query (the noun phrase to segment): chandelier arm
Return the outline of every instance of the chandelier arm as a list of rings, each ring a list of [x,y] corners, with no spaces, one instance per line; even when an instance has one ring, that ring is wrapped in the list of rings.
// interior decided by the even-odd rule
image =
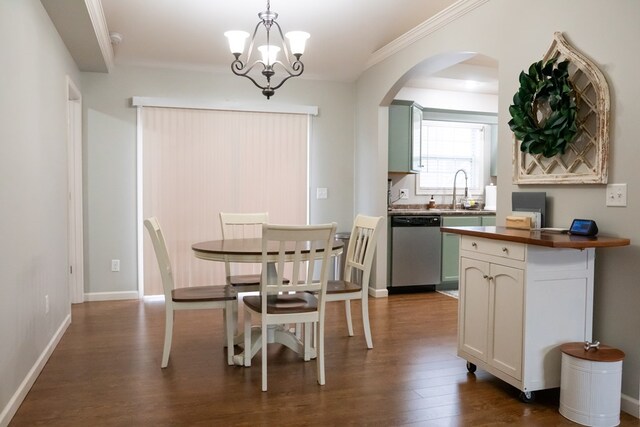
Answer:
[[[235,75],[245,77],[249,79],[254,85],[263,90],[269,87],[269,85],[265,86],[262,86],[248,74],[256,65],[261,64],[263,67],[263,69],[266,69],[266,65],[262,61],[258,60],[249,66],[248,67],[239,60],[232,61],[231,67],[232,71]]]
[[[287,63],[292,64],[290,57],[289,52],[286,41],[281,28],[277,21],[273,21],[273,23],[277,28],[279,36],[282,43],[284,55]]]
[[[293,73],[283,66],[283,68],[289,75],[282,80],[279,84],[271,88],[274,90],[274,91],[281,87],[286,81],[293,77],[297,77],[301,75],[304,70],[304,65],[301,61],[296,61],[293,65],[294,70],[298,69],[299,71]],[[278,62],[282,65],[278,60],[277,64]]]

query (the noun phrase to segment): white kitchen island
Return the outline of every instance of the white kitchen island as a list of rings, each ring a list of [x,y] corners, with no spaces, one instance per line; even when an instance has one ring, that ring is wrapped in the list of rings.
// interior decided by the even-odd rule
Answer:
[[[592,341],[592,333],[595,248],[622,246],[629,245],[629,239],[602,236],[592,237],[495,227],[441,227],[441,231],[460,235],[459,268],[458,355],[466,360],[469,371],[473,373],[478,366],[522,391],[521,399],[525,401],[533,400],[533,391],[560,387],[561,354],[559,347],[566,342]]]

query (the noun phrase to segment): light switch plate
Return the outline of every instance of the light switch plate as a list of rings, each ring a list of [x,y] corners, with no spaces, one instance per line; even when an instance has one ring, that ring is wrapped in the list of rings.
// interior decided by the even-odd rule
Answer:
[[[608,184],[606,191],[606,206],[627,207],[627,186],[626,182],[621,184]]]
[[[328,193],[327,188],[317,188],[317,199],[327,199],[328,195]]]

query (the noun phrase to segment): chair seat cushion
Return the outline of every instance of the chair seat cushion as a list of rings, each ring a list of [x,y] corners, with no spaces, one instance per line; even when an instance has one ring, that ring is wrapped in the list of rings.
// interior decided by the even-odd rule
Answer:
[[[273,296],[269,296],[267,303],[267,314],[280,314],[309,312],[318,311],[317,298],[312,294],[304,292],[297,292],[299,293]],[[256,312],[262,312],[262,304],[261,296],[255,296],[251,295],[243,298],[244,305]]]
[[[361,286],[357,284],[350,282],[342,280],[329,280],[327,287],[327,294],[353,293],[361,291]]]
[[[237,291],[230,286],[227,285],[223,286],[202,286],[178,288],[172,290],[172,300],[175,302],[185,302],[208,301],[221,301],[237,299]]]

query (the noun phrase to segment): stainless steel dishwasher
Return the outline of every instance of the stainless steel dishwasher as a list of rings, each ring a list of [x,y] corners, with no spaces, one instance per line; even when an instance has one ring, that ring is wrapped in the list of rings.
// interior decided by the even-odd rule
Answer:
[[[435,285],[441,284],[441,234],[440,230],[441,216],[431,215],[429,216],[391,216],[391,236],[392,242],[391,253],[391,288],[414,286]]]

